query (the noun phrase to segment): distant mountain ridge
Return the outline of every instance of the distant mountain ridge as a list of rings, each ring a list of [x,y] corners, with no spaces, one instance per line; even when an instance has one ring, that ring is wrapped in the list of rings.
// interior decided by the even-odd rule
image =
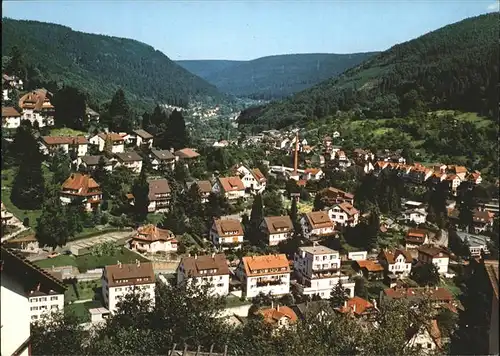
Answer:
[[[318,53],[277,55],[264,57],[248,61],[207,60],[179,61],[177,63],[216,86],[220,91],[238,96],[267,100],[285,97],[310,87],[322,81],[335,76],[373,56],[379,52],[369,52],[367,53],[341,54]]]
[[[8,54],[12,46],[17,46],[23,53],[26,62],[37,67],[46,82],[54,81],[74,86],[86,92],[99,103],[110,100],[114,92],[121,87],[130,101],[150,106],[156,102],[167,103],[178,103],[194,96],[224,97],[216,87],[181,67],[161,52],[148,45],[135,40],[80,32],[65,26],[49,23],[2,18],[2,50],[3,56]]]
[[[346,71],[336,78],[332,78],[283,100],[242,112],[239,119],[240,124],[249,124],[263,128],[282,128],[291,125],[304,124],[311,120],[335,115],[338,110],[345,111],[356,110],[367,118],[381,118],[402,117],[416,111],[451,109],[477,113],[493,118],[498,117],[498,102],[499,48],[498,41],[499,25],[497,13],[491,13],[467,19],[446,26],[404,43],[398,44],[387,50]]]

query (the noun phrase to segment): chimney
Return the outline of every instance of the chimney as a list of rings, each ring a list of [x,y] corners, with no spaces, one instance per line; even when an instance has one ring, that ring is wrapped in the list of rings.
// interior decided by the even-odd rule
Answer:
[[[212,258],[215,258],[215,254],[214,251],[211,255]]]
[[[137,268],[138,267],[140,267],[140,260],[136,259]]]
[[[194,257],[196,260],[198,256],[197,255],[196,253],[194,256]]]
[[[122,263],[119,261],[117,261],[117,264],[119,268],[122,268]]]
[[[274,301],[271,301],[271,309],[274,309]]]
[[[352,307],[352,310],[355,314],[356,310],[356,304],[354,303]]]
[[[277,306],[277,310],[279,313],[279,303]]]

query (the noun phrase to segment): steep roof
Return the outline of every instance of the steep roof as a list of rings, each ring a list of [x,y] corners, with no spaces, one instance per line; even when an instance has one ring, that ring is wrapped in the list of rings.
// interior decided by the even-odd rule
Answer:
[[[290,266],[285,254],[278,254],[276,255],[248,256],[242,258],[242,262],[244,267],[245,273],[248,276],[255,276],[271,274],[282,273],[290,273]],[[269,272],[264,272],[265,269]]]
[[[184,148],[174,152],[174,155],[178,156],[179,158],[186,159],[197,158],[195,157],[201,156],[197,152],[190,148]]]
[[[2,107],[2,117],[19,117],[22,115],[13,107]]]
[[[367,271],[372,272],[380,272],[384,270],[384,268],[382,265],[375,261],[367,260],[358,260],[354,262],[359,266],[360,269],[366,268]]]
[[[136,285],[155,283],[155,276],[151,262],[137,262],[130,264],[118,264],[105,266],[104,271],[107,277],[109,287]]]
[[[292,222],[289,216],[271,216],[267,217],[264,217],[265,224],[270,235],[271,234],[280,233],[293,231],[294,227]]]
[[[52,95],[45,89],[36,89],[36,90],[29,92],[22,96],[19,100],[19,107],[22,109],[32,109],[35,111],[40,111],[43,109],[52,109],[54,108],[50,102],[49,96]]]
[[[255,168],[251,170],[251,172],[254,177],[257,181],[262,182],[266,181],[266,179],[262,172],[261,172],[259,168]]]
[[[423,229],[409,229],[407,233],[405,238],[406,242],[423,244],[425,241],[425,237],[428,236],[428,231]]]
[[[235,176],[233,177],[219,177],[218,179],[222,188],[224,192],[237,191],[245,190],[244,184],[243,183],[239,177]]]
[[[127,152],[119,153],[115,153],[115,155],[120,161],[124,162],[128,162],[143,161],[143,159],[137,152],[133,151],[129,151]]]
[[[62,184],[62,189],[65,190],[79,191],[72,194],[74,194],[82,196],[95,194],[98,192],[95,190],[100,188],[99,184],[89,175],[80,173],[72,173],[70,177]]]
[[[165,229],[161,229],[156,226],[152,224],[147,224],[149,225],[144,225],[138,228],[137,233],[132,239],[139,240],[148,242],[161,241],[175,241],[175,235],[169,230]]]
[[[394,264],[396,259],[399,255],[403,255],[405,258],[405,262],[410,264],[413,260],[413,258],[408,250],[397,249],[396,251],[383,250],[379,253],[379,259],[380,257],[386,260],[390,264]]]
[[[276,325],[281,318],[286,317],[292,323],[297,322],[298,318],[296,314],[290,307],[286,306],[279,306],[274,308],[261,309],[258,313],[264,317],[264,321],[272,325]]]
[[[174,154],[171,151],[167,150],[158,150],[152,149],[151,152],[153,156],[157,159],[161,161],[164,160],[174,160],[175,158]]]
[[[40,289],[47,291],[53,290],[60,293],[64,293],[66,287],[62,281],[50,273],[38,267],[16,252],[1,245],[1,255],[0,270],[2,274],[5,273],[11,275],[24,286],[26,292],[30,292],[37,288],[37,284],[40,283],[41,285]]]
[[[240,221],[233,219],[214,219],[214,223],[217,231],[217,234],[222,237],[231,236],[236,236],[232,233],[234,232],[238,235],[242,235],[244,234],[242,225]]]
[[[229,275],[230,271],[228,266],[228,262],[224,254],[214,254],[212,255],[208,255],[183,257],[181,261],[179,266],[183,266],[184,274],[187,276],[195,277],[215,275]],[[206,271],[206,273],[201,274],[201,271]]]
[[[152,135],[148,132],[142,129],[138,129],[133,131],[134,133],[144,139],[149,139],[153,138],[153,135]]]
[[[95,155],[93,156],[85,156],[81,157],[82,162],[89,166],[93,166],[98,165],[99,162],[101,158],[102,157],[104,161],[105,165],[111,165],[112,163],[103,155]]]
[[[98,136],[99,137],[105,141],[110,140],[114,142],[124,141],[124,136],[118,133],[112,132],[108,133],[99,133]]]
[[[210,181],[206,180],[200,180],[194,183],[197,185],[200,192],[201,193],[210,193],[212,190],[212,185]]]
[[[355,314],[360,315],[362,314],[369,309],[374,307],[373,304],[366,300],[357,296],[354,297],[349,299],[346,303],[346,305],[339,308],[339,311],[343,313],[347,313],[352,312]]]
[[[85,136],[42,136],[41,139],[46,145],[56,145],[69,144],[67,145],[76,144],[88,144],[89,142]]]
[[[149,180],[148,182],[149,188],[149,192],[148,197],[150,201],[154,201],[157,199],[156,195],[159,194],[167,194],[171,192],[168,181],[165,179],[155,179],[153,180]]]
[[[359,214],[359,211],[351,204],[347,202],[343,202],[339,204],[336,205],[339,206],[347,215],[351,216],[355,216],[353,215]]]
[[[429,256],[432,258],[439,257],[448,257],[449,255],[448,253],[441,248],[433,246],[422,246],[418,248],[418,252]]]
[[[310,212],[306,214],[307,220],[308,218],[309,223],[313,229],[331,227],[335,226],[334,225],[334,224],[330,219],[328,215],[325,211],[313,211],[315,212]]]

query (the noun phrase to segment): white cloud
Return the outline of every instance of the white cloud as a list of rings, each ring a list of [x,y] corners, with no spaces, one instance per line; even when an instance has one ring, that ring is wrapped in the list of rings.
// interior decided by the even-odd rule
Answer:
[[[500,2],[496,1],[495,3],[490,4],[487,8],[488,11],[499,11],[500,7]]]

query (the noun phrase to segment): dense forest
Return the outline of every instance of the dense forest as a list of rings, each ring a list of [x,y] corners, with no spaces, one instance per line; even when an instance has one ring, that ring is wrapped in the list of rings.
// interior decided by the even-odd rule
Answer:
[[[499,59],[498,37],[499,29],[498,14],[492,13],[468,19],[449,25],[410,41],[396,45],[384,52],[343,73],[340,77],[330,79],[280,102],[272,103],[264,107],[243,112],[239,120],[241,124],[256,125],[260,128],[282,128],[287,126],[300,124],[312,120],[336,115],[338,111],[351,111],[363,118],[388,118],[410,116],[415,113],[440,109],[453,109],[477,113],[493,118],[498,116],[498,90],[497,86]]]
[[[79,32],[64,26],[34,21],[25,21],[2,18],[2,52],[4,56],[9,54],[13,47],[18,47],[23,52],[23,56],[33,72],[37,74],[41,83],[53,82],[73,86],[88,93],[92,100],[101,103],[109,100],[120,87],[124,90],[131,103],[152,107],[157,102],[180,105],[186,103],[190,97],[212,96],[220,99],[223,97],[214,86],[189,72],[171,60],[161,52],[148,45],[134,40]]]
[[[223,92],[242,97],[249,97],[255,99],[271,100],[285,97],[310,87],[324,80],[338,75],[346,70],[359,64],[377,53],[375,51],[368,53],[340,54],[295,54],[270,56],[248,61],[183,61],[179,63],[193,73],[203,78]]]

